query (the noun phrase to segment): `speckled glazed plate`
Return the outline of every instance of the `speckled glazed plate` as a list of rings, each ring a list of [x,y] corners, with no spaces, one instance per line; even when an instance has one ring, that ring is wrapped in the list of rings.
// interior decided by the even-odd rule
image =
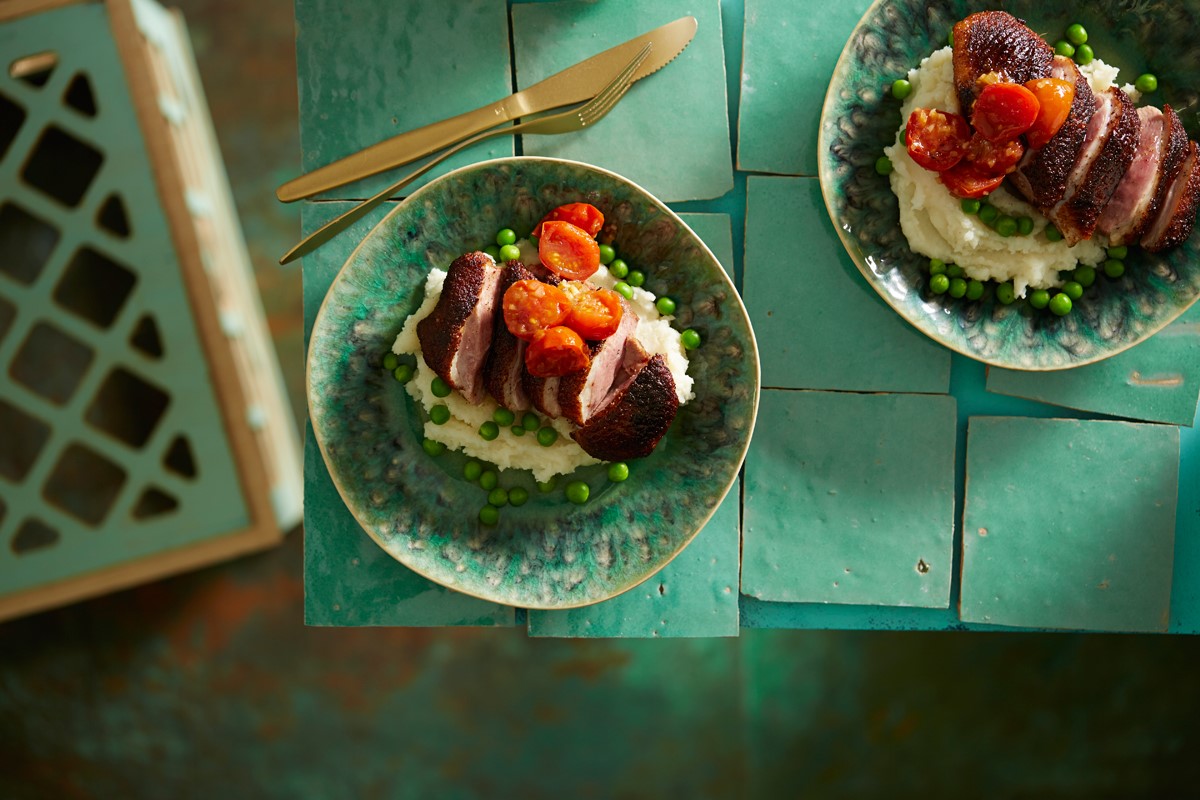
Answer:
[[[674,213],[639,187],[610,172],[575,162],[536,158],[506,158],[461,168],[418,190],[381,221],[348,259],[323,302],[312,332],[307,369],[308,402],[315,435],[336,486],[350,511],[376,543],[405,566],[447,587],[489,600],[526,608],[567,608],[601,601],[638,585],[677,555],[708,520],[733,483],[748,447],[759,398],[759,361],[754,337],[739,295],[712,253]],[[502,471],[500,486],[524,486],[532,497],[525,506],[504,508],[495,527],[481,525],[476,514],[486,502],[486,491],[461,477],[465,457],[453,451],[431,458],[422,448],[424,413],[380,364],[405,318],[421,304],[426,273],[434,266],[444,268],[462,252],[483,247],[504,226],[527,233],[549,209],[574,200],[594,203],[616,226],[615,246],[623,259],[647,273],[646,289],[678,300],[676,327],[698,329],[704,343],[689,355],[696,397],[682,408],[652,456],[631,463],[631,477],[623,483],[607,483],[604,464],[581,468],[574,474],[593,488],[588,504],[575,506],[565,499],[563,478],[555,491],[540,493],[527,470]]]
[[[954,23],[972,12],[988,9],[1005,9],[1050,38],[1075,21],[1085,25],[1097,56],[1120,68],[1123,83],[1148,70],[1159,76],[1160,89],[1143,102],[1194,109],[1200,84],[1200,48],[1194,47],[1194,32],[1200,21],[1200,2],[1120,2],[1112,0],[1086,4],[944,0],[876,0],[850,36],[831,79],[821,118],[819,175],[828,211],[846,248],[868,282],[910,324],[947,347],[988,364],[1026,371],[1056,370],[1084,365],[1116,354],[1148,338],[1180,315],[1200,296],[1200,234],[1172,251],[1157,255],[1131,248],[1125,276],[1115,282],[1101,275],[1067,317],[1034,311],[1023,301],[1006,306],[996,302],[990,288],[981,301],[971,303],[929,293],[924,258],[911,253],[899,226],[897,201],[886,178],[876,174],[873,166],[883,147],[891,143],[901,122],[898,102],[888,96],[887,85],[944,44]],[[1193,138],[1197,138],[1196,113],[1180,114]]]

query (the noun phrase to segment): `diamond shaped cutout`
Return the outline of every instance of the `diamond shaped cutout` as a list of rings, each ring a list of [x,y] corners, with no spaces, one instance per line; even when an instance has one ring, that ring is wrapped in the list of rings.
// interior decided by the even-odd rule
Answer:
[[[136,282],[136,276],[134,272],[105,255],[85,245],[76,252],[54,292],[54,299],[65,308],[106,329],[111,325],[130,294]]]
[[[4,442],[0,449],[0,476],[14,482],[23,480],[41,451],[50,435],[49,426],[0,398],[0,442]]]
[[[77,206],[90,186],[104,159],[103,154],[96,148],[52,124],[43,131],[24,167],[22,177],[30,185],[69,207]]]
[[[124,204],[120,196],[114,193],[109,195],[102,204],[97,214],[97,222],[98,226],[120,238],[128,238],[131,232],[131,228],[128,215]]]
[[[0,272],[25,285],[33,284],[42,271],[60,238],[60,233],[56,227],[30,213],[21,207],[10,202],[5,202],[0,207]]]
[[[118,366],[108,374],[85,414],[85,420],[98,429],[133,447],[140,448],[146,444],[166,409],[170,399],[166,392],[124,368]]]
[[[4,95],[0,95],[0,159],[4,156],[15,137],[26,117],[26,113],[21,107]]]
[[[85,74],[80,72],[73,77],[64,94],[63,99],[64,104],[86,116],[93,117],[97,114],[97,106],[91,83]]]
[[[20,347],[10,366],[9,373],[13,379],[55,404],[62,405],[72,396],[93,360],[94,354],[91,348],[55,327],[44,322],[37,322]]]
[[[58,531],[35,518],[29,518],[23,522],[11,541],[10,546],[14,553],[21,555],[46,548],[57,543],[60,537]]]
[[[134,348],[155,359],[160,359],[165,354],[159,329],[153,317],[147,314],[140,318],[130,338],[130,343]]]
[[[101,523],[115,502],[126,479],[126,473],[121,467],[87,447],[73,442],[64,451],[44,487],[43,495],[48,502],[93,527]]]
[[[134,519],[142,521],[173,512],[179,507],[178,500],[169,494],[151,485],[142,493],[133,510]]]

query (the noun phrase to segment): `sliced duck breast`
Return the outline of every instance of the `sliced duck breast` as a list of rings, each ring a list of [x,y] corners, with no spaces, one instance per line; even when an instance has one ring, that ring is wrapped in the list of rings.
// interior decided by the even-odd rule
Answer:
[[[523,369],[522,374],[522,380],[526,391],[534,408],[548,416],[556,418],[562,416],[562,410],[558,400],[558,389],[562,379],[558,377],[541,378],[533,376]]]
[[[621,379],[628,342],[637,343],[633,338],[639,322],[637,314],[629,303],[621,297],[622,316],[617,330],[605,340],[589,343],[591,359],[588,369],[561,378],[558,389],[558,401],[563,416],[578,424],[583,424],[603,403],[615,383]],[[645,361],[649,357],[642,352]]]
[[[1190,152],[1190,143],[1181,121],[1171,105],[1164,105],[1163,114],[1165,121],[1162,161],[1152,202],[1135,234],[1130,236],[1130,241],[1136,241],[1143,238],[1150,238],[1151,229],[1164,213],[1170,215],[1169,204],[1172,200],[1172,194]]]
[[[1156,107],[1144,106],[1137,110],[1140,123],[1139,135],[1133,159],[1099,218],[1096,228],[1098,232],[1107,236],[1112,245],[1119,245],[1136,240],[1139,230],[1144,226],[1143,222],[1153,203],[1164,151],[1166,116]]]
[[[490,350],[484,368],[484,384],[489,394],[502,406],[514,412],[527,410],[532,406],[523,381],[525,351],[527,343],[510,332],[505,322],[502,308],[504,293],[515,281],[535,279],[535,274],[518,261],[511,261],[503,268],[498,295],[500,300],[494,323],[494,331]]]
[[[1180,244],[1191,235],[1200,198],[1200,169],[1197,164],[1200,150],[1195,142],[1189,142],[1187,155],[1160,207],[1156,218],[1141,240],[1141,245],[1150,252],[1157,252]]]
[[[425,362],[450,386],[460,391],[469,402],[477,404],[482,401],[485,391],[483,373],[494,330],[494,320],[498,306],[501,270],[490,256],[480,251],[459,256],[449,267],[440,297],[433,311],[418,323],[417,332]]]
[[[651,453],[676,416],[678,405],[674,381],[662,355],[655,355],[640,368],[632,381],[621,391],[614,394],[608,403],[572,434],[583,450],[593,457],[607,461],[618,461],[644,457]]]
[[[985,11],[970,15],[953,26],[953,67],[955,88],[960,104],[961,113],[969,118],[975,99],[982,88],[980,77],[995,74],[999,79],[1020,83],[1050,75],[1055,52],[1044,40],[1017,18],[1003,11]]]

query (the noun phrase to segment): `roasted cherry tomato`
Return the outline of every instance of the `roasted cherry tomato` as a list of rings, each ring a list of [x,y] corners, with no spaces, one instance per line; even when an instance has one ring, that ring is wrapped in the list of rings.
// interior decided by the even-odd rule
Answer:
[[[1055,136],[1069,115],[1075,95],[1075,87],[1073,83],[1055,78],[1042,78],[1029,81],[1023,85],[1039,100],[1039,112],[1032,126],[1026,133],[1026,140],[1029,147],[1035,149],[1041,148]]]
[[[556,326],[536,333],[526,349],[525,359],[527,372],[536,377],[554,377],[567,375],[586,369],[590,363],[590,357],[586,344],[578,333],[565,326]]]
[[[973,163],[964,161],[955,167],[940,174],[939,179],[952,195],[961,199],[974,199],[981,198],[989,194],[1001,185],[1006,177],[1002,174],[998,175],[988,174]]]
[[[911,113],[906,128],[906,145],[909,154],[916,163],[925,169],[940,172],[951,168],[964,157],[971,132],[966,120],[960,115],[935,109],[918,108]]]
[[[976,100],[972,111],[971,122],[975,130],[988,141],[999,143],[1015,138],[1025,132],[1033,125],[1039,114],[1040,104],[1034,93],[1020,84],[1010,83],[993,83],[984,87]]]
[[[572,303],[563,291],[557,287],[537,280],[521,280],[513,283],[506,291],[502,300],[502,310],[506,326],[511,333],[521,339],[530,340],[539,331],[563,324],[570,314]]]
[[[575,298],[573,306],[565,324],[587,340],[596,341],[608,338],[618,329],[623,313],[620,296],[616,292],[606,289],[596,289],[582,294]]]
[[[531,235],[536,237],[540,236],[543,222],[555,220],[568,222],[580,228],[593,237],[597,236],[604,224],[604,215],[599,209],[589,203],[572,203],[558,207],[545,216],[534,229]]]
[[[1016,138],[1000,143],[991,142],[984,138],[977,132],[969,142],[964,162],[974,164],[981,172],[992,175],[1004,175],[1013,170],[1024,153],[1024,145]]]
[[[594,274],[600,265],[599,246],[595,239],[584,230],[571,223],[562,221],[545,221],[542,225],[538,246],[540,259],[545,267],[561,277],[571,280],[583,280]]]

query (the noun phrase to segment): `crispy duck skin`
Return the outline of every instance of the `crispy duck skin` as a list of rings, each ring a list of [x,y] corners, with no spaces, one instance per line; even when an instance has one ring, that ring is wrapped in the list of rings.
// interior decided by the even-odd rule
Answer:
[[[571,435],[584,451],[595,458],[606,461],[619,461],[648,456],[669,428],[676,415],[679,404],[673,379],[662,355],[655,355],[639,371],[623,392],[619,392],[586,423]]]
[[[954,82],[962,114],[969,119],[975,99],[981,89],[977,79],[984,75],[995,73],[1005,80],[1020,83],[1050,75],[1054,51],[1045,41],[1016,17],[1001,11],[986,11],[973,14],[955,24],[953,30],[953,62]]]
[[[1158,218],[1140,242],[1147,251],[1158,252],[1179,245],[1191,235],[1200,198],[1200,149],[1195,142],[1189,142],[1188,154],[1163,205],[1160,209]]]
[[[514,412],[527,410],[531,407],[529,396],[525,389],[523,379],[526,342],[512,334],[505,323],[502,307],[504,294],[511,285],[520,280],[535,279],[535,274],[518,261],[510,261],[504,267],[500,281],[498,309],[495,315],[494,329],[491,346],[484,369],[484,384],[489,394],[502,406]]]
[[[433,311],[416,326],[424,360],[448,385],[460,391],[470,403],[479,404],[484,396],[483,368],[491,343],[501,272],[491,257],[480,251],[459,256],[449,267],[442,292]]]
[[[1190,151],[1190,143],[1181,121],[1176,112],[1168,103],[1163,106],[1163,114],[1165,122],[1164,139],[1160,169],[1152,203],[1128,241],[1155,239],[1153,228],[1163,214],[1172,214],[1168,206],[1171,200],[1171,191],[1181,173]]]
[[[1096,230],[1109,238],[1111,245],[1119,245],[1136,240],[1135,231],[1141,227],[1154,198],[1166,139],[1164,135],[1166,118],[1159,109],[1147,105],[1136,110],[1141,124],[1134,157],[1112,197],[1100,215]]]

